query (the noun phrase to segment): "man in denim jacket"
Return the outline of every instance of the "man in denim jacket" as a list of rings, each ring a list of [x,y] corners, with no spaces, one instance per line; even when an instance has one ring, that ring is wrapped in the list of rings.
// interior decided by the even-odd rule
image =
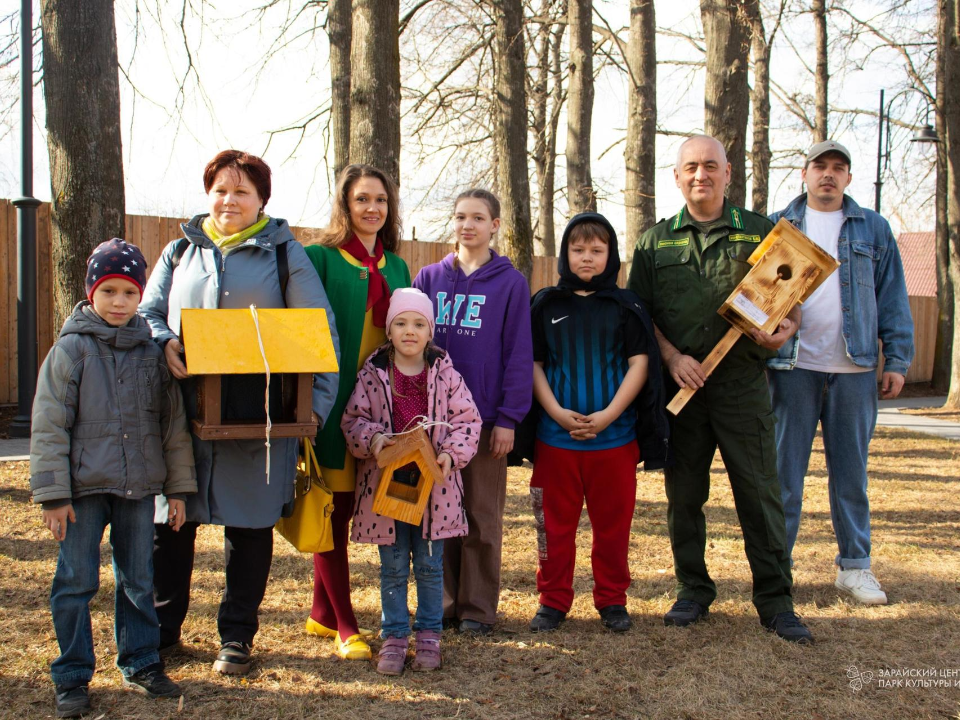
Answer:
[[[784,216],[842,264],[804,304],[799,332],[779,350],[778,357],[768,361],[770,386],[777,423],[778,470],[786,519],[788,549],[791,555],[799,527],[804,481],[817,424],[821,424],[827,465],[831,516],[838,545],[836,587],[864,604],[886,604],[887,598],[871,570],[870,520],[866,470],[869,444],[875,427],[878,402],[875,377],[878,360],[878,337],[882,344],[885,361],[880,396],[892,399],[900,393],[914,351],[913,329],[900,254],[889,225],[881,215],[861,207],[843,192],[851,181],[851,155],[846,148],[833,140],[812,146],[801,174],[808,191],[792,201],[786,209],[769,216],[775,222]]]

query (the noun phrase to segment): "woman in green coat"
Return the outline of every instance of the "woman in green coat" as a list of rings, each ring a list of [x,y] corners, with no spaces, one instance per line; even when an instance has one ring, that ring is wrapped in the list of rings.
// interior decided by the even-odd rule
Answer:
[[[347,451],[340,423],[345,405],[355,386],[357,373],[367,357],[386,340],[385,323],[390,296],[394,289],[411,286],[407,264],[397,254],[401,233],[397,187],[384,172],[367,165],[352,164],[344,168],[339,178],[330,222],[317,243],[305,249],[319,275],[331,304],[340,341],[341,361],[338,394],[332,410],[315,440],[324,481],[333,492],[335,509],[331,518],[335,549],[314,555],[315,582],[312,610],[305,627],[309,634],[335,638],[338,654],[342,659],[363,660],[371,658],[371,651],[360,631],[352,608],[347,547],[349,524],[353,511],[356,473],[354,457]]]

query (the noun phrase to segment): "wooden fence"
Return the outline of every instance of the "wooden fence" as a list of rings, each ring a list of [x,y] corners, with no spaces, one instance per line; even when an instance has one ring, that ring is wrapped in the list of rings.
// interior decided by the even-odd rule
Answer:
[[[7,279],[4,287],[0,289],[0,404],[17,403],[17,225],[16,208],[7,200],[0,199],[0,274]],[[42,363],[60,328],[53,328],[53,309],[50,204],[44,203],[38,208],[37,239],[38,294],[37,300],[39,357]],[[907,376],[907,382],[925,382],[931,380],[936,336],[937,306],[936,297],[910,297],[910,305],[915,325],[916,355]],[[141,247],[151,271],[162,250],[169,241],[180,236],[179,224],[185,219],[127,215],[125,239]],[[402,240],[399,255],[408,263],[412,277],[424,266],[437,262],[452,250],[452,244]],[[556,257],[534,257],[531,285],[532,292],[557,283]],[[302,243],[308,243],[317,235],[317,229],[293,227],[293,233]],[[624,264],[619,280],[623,287],[626,268]]]
[[[914,325],[914,335],[915,355],[906,376],[906,383],[921,382],[928,382],[932,379],[935,351],[938,310],[937,297],[915,296],[909,296],[909,303]],[[877,375],[878,379],[881,377],[883,368],[882,353]]]
[[[8,279],[0,292],[0,404],[17,403],[17,277],[18,271],[17,248],[17,209],[7,200],[0,199],[0,274]],[[40,362],[46,355],[60,329],[53,327],[53,308],[50,203],[43,203],[38,209],[37,257],[38,275],[38,337]],[[128,215],[126,219],[126,239],[141,248],[148,263],[149,273],[167,242],[181,236],[179,225],[186,219]],[[452,244],[416,241],[402,241],[399,254],[408,264],[412,277],[424,266],[437,262],[452,250]],[[531,280],[531,291],[557,283],[556,257],[535,257]],[[308,243],[317,236],[317,229],[292,227],[293,233],[302,243]],[[620,282],[624,281],[625,267],[621,272]]]

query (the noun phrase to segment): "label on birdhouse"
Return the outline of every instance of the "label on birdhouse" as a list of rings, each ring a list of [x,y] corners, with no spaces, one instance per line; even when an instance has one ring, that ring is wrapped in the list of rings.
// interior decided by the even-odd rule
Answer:
[[[765,313],[742,293],[738,293],[733,300],[731,304],[758,326],[763,326],[770,317]]]

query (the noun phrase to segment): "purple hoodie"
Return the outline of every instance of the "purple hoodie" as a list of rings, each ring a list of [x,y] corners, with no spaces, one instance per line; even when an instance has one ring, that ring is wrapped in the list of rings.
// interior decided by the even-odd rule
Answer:
[[[523,275],[515,269],[509,259],[491,250],[492,259],[468,277],[454,263],[455,253],[450,253],[441,262],[421,268],[412,285],[431,297],[436,313],[435,343],[447,351],[456,369],[463,377],[478,407],[485,427],[494,425],[512,429],[525,417],[532,403],[533,368],[529,287]]]

